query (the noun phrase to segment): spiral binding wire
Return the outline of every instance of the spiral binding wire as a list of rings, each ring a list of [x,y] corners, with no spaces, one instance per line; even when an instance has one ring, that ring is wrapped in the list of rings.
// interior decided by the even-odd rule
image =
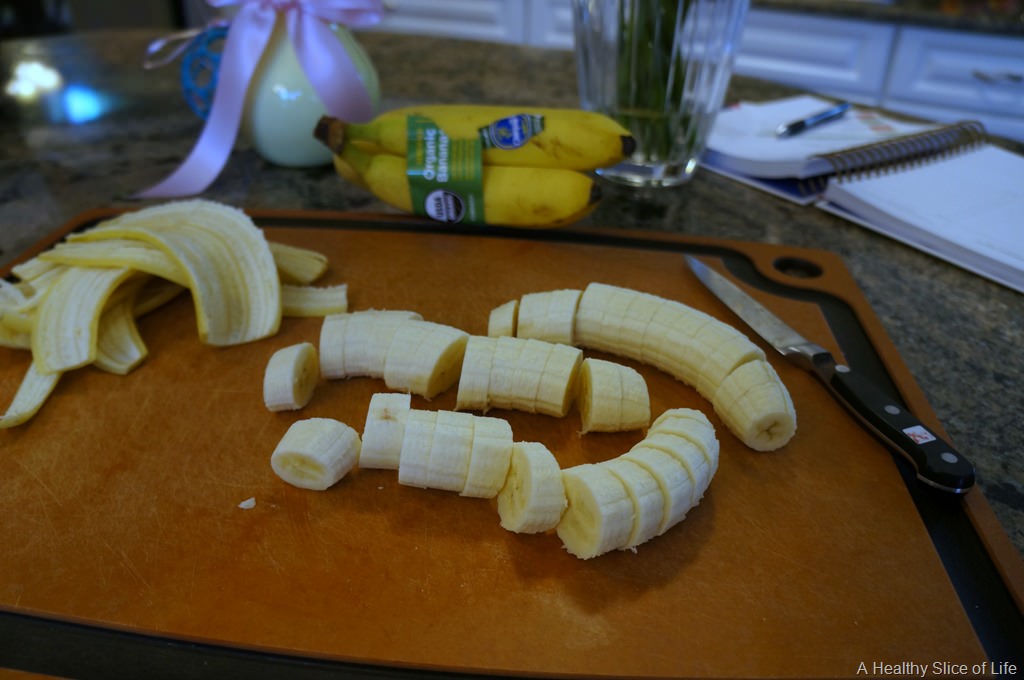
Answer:
[[[834,177],[839,182],[881,174],[901,171],[914,166],[932,162],[975,148],[986,141],[986,132],[982,123],[975,121],[963,121],[957,123],[930,130],[881,141],[820,156],[829,163],[832,171],[821,179],[823,183]]]

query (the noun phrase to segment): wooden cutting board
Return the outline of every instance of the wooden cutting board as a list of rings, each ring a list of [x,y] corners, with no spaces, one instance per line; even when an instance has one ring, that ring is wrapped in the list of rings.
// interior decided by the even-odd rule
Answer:
[[[277,479],[269,465],[270,452],[292,422],[313,415],[340,419],[361,431],[370,394],[387,389],[380,380],[322,381],[310,406],[297,413],[270,413],[261,405],[264,363],[277,348],[303,340],[318,342],[320,319],[285,319],[278,336],[239,347],[218,349],[199,345],[191,300],[185,295],[139,321],[151,357],[126,378],[88,368],[65,375],[41,412],[27,425],[0,433],[0,608],[8,611],[218,645],[393,667],[581,677],[856,677],[860,663],[946,660],[974,664],[986,657],[890,455],[805,373],[770,357],[792,394],[800,421],[797,437],[780,452],[756,453],[735,440],[694,390],[658,371],[629,360],[648,380],[653,413],[680,406],[703,409],[716,425],[721,443],[721,466],[701,504],[671,531],[631,552],[617,552],[584,562],[564,552],[556,535],[516,535],[500,528],[494,502],[400,486],[394,471],[357,470],[325,493],[296,489]],[[323,283],[349,283],[350,308],[415,309],[427,319],[484,334],[490,308],[526,293],[603,281],[676,299],[739,325],[685,269],[678,250],[691,246],[717,266],[718,256],[747,256],[763,270],[780,257],[798,257],[822,270],[814,279],[774,278],[865,305],[837,257],[823,252],[703,239],[627,234],[611,245],[605,231],[556,239],[506,232],[448,232],[411,222],[381,223],[358,215],[257,214],[272,240],[314,248],[328,255],[332,267]],[[644,435],[639,432],[580,435],[577,413],[561,418],[491,410],[509,419],[517,440],[543,441],[565,466],[618,456]],[[799,331],[840,353],[817,304],[753,291]],[[0,393],[11,396],[28,364],[27,352],[0,351]],[[453,409],[454,388],[429,402],[414,397],[415,408]],[[918,394],[908,375],[896,378],[913,398]],[[900,366],[885,341],[886,362]]]

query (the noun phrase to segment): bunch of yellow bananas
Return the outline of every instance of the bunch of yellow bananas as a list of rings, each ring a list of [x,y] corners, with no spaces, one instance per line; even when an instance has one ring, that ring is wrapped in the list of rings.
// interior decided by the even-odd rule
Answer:
[[[384,202],[406,212],[436,216],[416,204],[410,186],[409,146],[411,121],[426,119],[453,141],[481,139],[479,180],[483,219],[488,224],[541,228],[561,226],[581,219],[595,208],[601,196],[600,188],[588,171],[614,165],[630,156],[636,145],[628,130],[604,115],[577,109],[463,105],[418,105],[386,112],[367,123],[355,124],[324,116],[318,123],[313,135],[333,151],[335,168],[344,179],[364,187]]]

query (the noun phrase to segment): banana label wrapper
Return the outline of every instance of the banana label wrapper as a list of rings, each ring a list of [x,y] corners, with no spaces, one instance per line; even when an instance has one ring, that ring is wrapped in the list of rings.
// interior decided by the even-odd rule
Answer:
[[[485,224],[483,193],[482,145],[480,137],[469,139],[452,139],[431,120],[421,116],[409,116],[408,121],[407,174],[414,213],[440,222]]]

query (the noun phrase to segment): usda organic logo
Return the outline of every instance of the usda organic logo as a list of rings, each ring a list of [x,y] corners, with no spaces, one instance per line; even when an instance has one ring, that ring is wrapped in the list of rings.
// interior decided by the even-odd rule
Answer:
[[[465,217],[465,203],[460,195],[447,190],[437,189],[428,194],[424,203],[424,208],[428,217],[441,222],[452,223],[460,222]]]

